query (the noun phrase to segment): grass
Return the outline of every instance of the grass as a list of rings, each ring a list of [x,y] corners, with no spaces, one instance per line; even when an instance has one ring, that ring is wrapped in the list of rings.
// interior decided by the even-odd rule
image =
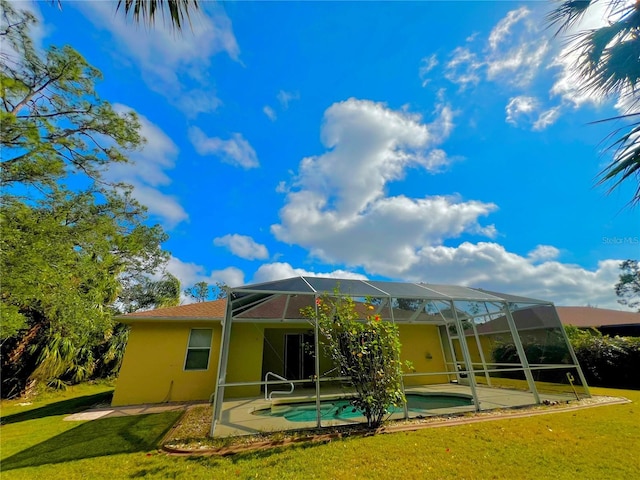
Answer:
[[[637,477],[637,466],[640,462],[640,391],[593,388],[593,394],[628,397],[633,402],[628,404],[605,406],[555,414],[359,438],[347,438],[324,444],[302,445],[225,457],[172,457],[156,452],[155,444],[177,419],[178,412],[133,417],[99,419],[91,422],[63,422],[71,397],[65,397],[59,401],[48,399],[44,405],[36,401],[30,406],[31,416],[15,417],[20,413],[8,405],[8,417],[14,420],[0,427],[0,438],[3,478],[77,478],[186,478],[195,479],[272,478],[282,479],[315,478],[358,479],[362,478],[509,479],[575,479],[629,479]],[[79,393],[77,397],[88,397],[100,393],[87,390]],[[36,411],[47,415],[38,417]]]

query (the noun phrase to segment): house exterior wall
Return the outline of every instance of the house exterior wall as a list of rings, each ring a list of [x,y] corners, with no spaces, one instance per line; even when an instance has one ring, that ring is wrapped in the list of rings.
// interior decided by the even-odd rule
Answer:
[[[261,381],[264,337],[264,324],[233,323],[231,332],[228,358],[226,379],[226,383],[245,382],[254,382]],[[260,385],[252,386],[230,387],[225,388],[225,398],[255,397],[260,395]]]
[[[113,406],[184,401],[207,400],[214,391],[218,366],[221,331],[220,323],[204,322],[187,322],[146,321],[132,324],[123,361],[112,402]],[[208,368],[204,370],[185,371],[184,366],[191,328],[213,328],[212,343]]]
[[[113,406],[186,401],[206,401],[215,392],[222,331],[220,323],[196,321],[156,321],[146,320],[133,323],[112,402]],[[283,335],[287,332],[305,331],[299,327],[277,323],[234,323],[232,328],[226,378],[227,383],[244,382],[258,382],[263,380],[263,362],[275,365],[274,353],[264,350],[266,328],[272,333],[267,338],[273,348],[283,349]],[[432,325],[406,325],[400,325],[400,340],[402,344],[402,360],[411,360],[416,372],[441,372],[446,370],[437,327]],[[185,371],[184,367],[190,332],[194,328],[212,328],[213,332],[209,364],[207,370]],[[261,395],[261,386],[226,387],[225,398],[257,397]],[[432,376],[406,377],[405,385],[412,385],[448,382],[446,375]],[[331,369],[331,360],[322,355],[320,368],[323,372]],[[281,330],[283,334],[274,336],[275,329]]]
[[[411,361],[416,373],[445,372],[446,368],[438,327],[434,325],[406,324],[399,324],[399,333],[401,345],[401,361]],[[448,379],[447,375],[434,375],[432,376],[422,376],[404,377],[404,386],[431,384],[447,383]]]

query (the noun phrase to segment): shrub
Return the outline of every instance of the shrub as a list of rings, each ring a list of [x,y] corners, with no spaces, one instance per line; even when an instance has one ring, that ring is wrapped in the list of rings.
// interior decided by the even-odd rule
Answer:
[[[375,428],[381,424],[390,406],[404,405],[405,399],[402,389],[402,364],[400,360],[400,344],[397,326],[389,322],[382,321],[379,315],[369,315],[365,321],[360,320],[353,299],[339,296],[330,297],[326,295],[316,300],[316,307],[307,307],[301,312],[308,318],[317,319],[320,332],[324,338],[323,347],[325,351],[339,369],[342,376],[350,377],[350,382],[356,391],[356,396],[350,400],[351,405],[362,413],[367,420],[368,427]],[[371,303],[365,303],[364,308],[373,310]]]
[[[632,337],[604,336],[596,330],[581,331],[575,327],[567,327],[567,332],[588,384],[598,386],[640,389],[640,374],[640,338]]]

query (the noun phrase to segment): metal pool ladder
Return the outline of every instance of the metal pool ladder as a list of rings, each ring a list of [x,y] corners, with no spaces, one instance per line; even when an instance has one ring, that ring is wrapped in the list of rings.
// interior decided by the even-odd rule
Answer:
[[[272,400],[272,394],[287,395],[293,393],[295,387],[294,384],[287,379],[283,377],[272,372],[267,372],[265,375],[265,382],[268,382],[269,375],[275,378],[283,381],[289,383],[290,387],[291,387],[290,391],[273,391],[270,393],[268,393],[268,387],[269,387],[268,383],[265,383],[265,400]]]

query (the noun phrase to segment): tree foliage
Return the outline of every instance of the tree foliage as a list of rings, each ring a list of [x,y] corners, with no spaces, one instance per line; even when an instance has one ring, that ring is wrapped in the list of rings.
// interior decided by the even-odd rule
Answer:
[[[366,321],[360,321],[355,302],[349,297],[325,295],[317,300],[316,307],[307,307],[301,312],[307,317],[318,321],[319,328],[324,340],[323,345],[324,350],[340,370],[341,375],[349,377],[351,383],[356,391],[356,396],[350,400],[351,405],[362,413],[367,420],[368,427],[378,427],[388,414],[390,406],[402,406],[405,401],[402,385],[402,363],[400,359],[400,345],[397,325],[382,321],[379,315],[370,315]],[[369,302],[364,308],[374,308]]]
[[[136,278],[130,285],[125,285],[118,298],[118,303],[116,306],[117,313],[122,314],[132,313],[136,311],[167,307],[179,305],[181,289],[180,282],[176,277],[166,271],[162,278],[155,280],[148,277]]]
[[[226,298],[226,284],[222,282],[216,282],[214,286],[209,285],[206,281],[202,281],[196,283],[191,287],[185,289],[183,293],[197,302],[204,302],[210,300],[211,298],[216,299],[222,299]]]
[[[640,116],[637,88],[640,81],[640,3],[623,0],[564,0],[548,17],[551,24],[557,27],[557,34],[562,34],[576,25],[587,13],[602,6],[606,9],[607,25],[597,28],[583,30],[569,37],[576,54],[576,60],[573,66],[577,72],[577,82],[581,93],[613,97],[617,99],[619,104],[628,106],[623,115],[608,120],[617,120],[624,123],[611,134],[611,146],[614,153],[613,160],[601,173],[599,183],[611,183],[610,191],[627,181],[637,184],[630,203],[634,205],[640,202]]]
[[[618,302],[631,308],[637,308],[640,313],[640,261],[636,260],[626,260],[620,264],[621,274],[620,272],[619,281],[615,286],[615,290],[616,294],[619,298]]]
[[[145,226],[146,209],[135,201],[130,186],[109,184],[103,177],[104,169],[115,162],[127,162],[125,151],[142,145],[137,118],[131,114],[119,114],[96,94],[95,85],[102,75],[70,47],[51,47],[43,52],[35,50],[29,35],[35,20],[29,13],[17,10],[3,0],[0,33],[3,43],[0,85],[2,96],[0,118],[2,206],[0,212],[0,267],[3,277],[0,286],[0,307],[2,311],[2,396],[21,393],[28,383],[36,381],[51,382],[79,381],[93,374],[101,361],[99,348],[113,336],[112,308],[124,285],[146,284],[146,278],[166,262],[168,255],[159,245],[167,238],[160,226]]]

